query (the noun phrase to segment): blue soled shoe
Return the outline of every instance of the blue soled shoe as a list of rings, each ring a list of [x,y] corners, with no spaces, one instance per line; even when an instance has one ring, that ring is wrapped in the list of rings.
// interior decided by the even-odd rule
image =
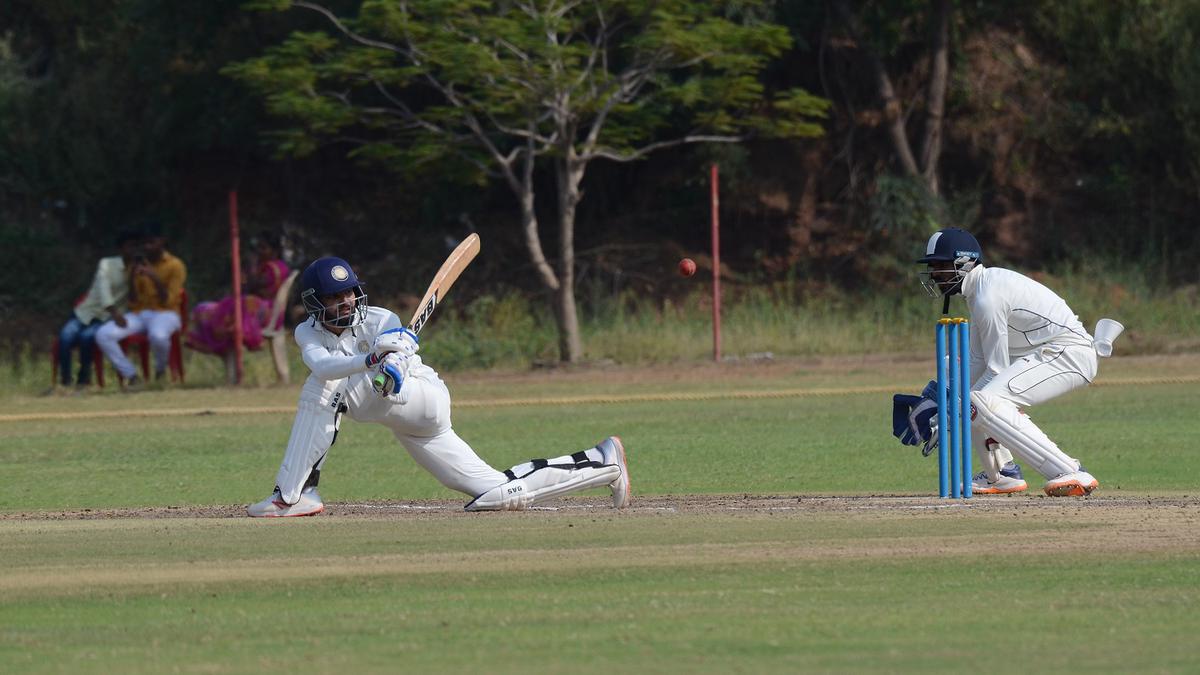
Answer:
[[[972,490],[974,494],[1008,494],[1027,491],[1027,483],[1023,478],[1023,474],[1019,465],[1013,462],[1009,462],[1002,467],[998,479],[994,482],[990,481],[986,471],[976,474],[972,481]]]

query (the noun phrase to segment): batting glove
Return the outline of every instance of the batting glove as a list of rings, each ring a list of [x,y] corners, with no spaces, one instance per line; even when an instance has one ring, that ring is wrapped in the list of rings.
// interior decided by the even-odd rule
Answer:
[[[409,357],[417,353],[419,346],[419,339],[417,335],[407,328],[402,327],[389,330],[382,333],[374,340],[373,352],[379,361],[388,353],[397,353],[405,357]]]
[[[402,404],[407,402],[407,395],[404,391],[403,385],[412,364],[410,357],[406,357],[396,353],[388,353],[379,363],[376,374],[372,379],[372,386],[381,397],[389,398]]]

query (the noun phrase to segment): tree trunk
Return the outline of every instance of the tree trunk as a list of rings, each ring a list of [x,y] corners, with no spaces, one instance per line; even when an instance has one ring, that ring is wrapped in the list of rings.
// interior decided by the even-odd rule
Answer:
[[[906,134],[905,123],[901,105],[895,94],[895,91],[882,59],[871,49],[863,38],[859,22],[845,0],[835,0],[831,5],[847,29],[851,37],[866,56],[874,75],[877,91],[882,103],[886,127],[898,160],[907,175],[913,176],[921,175]]]
[[[521,172],[519,177],[513,172],[506,170],[505,174],[520,206],[522,229],[526,246],[530,259],[543,283],[549,290],[558,291],[560,284],[551,265],[546,261],[540,239],[535,208],[535,194],[533,186],[533,178],[534,156],[531,148],[523,155]]]
[[[558,322],[560,361],[567,363],[577,363],[582,357],[582,347],[574,289],[574,232],[576,209],[581,197],[579,186],[583,176],[584,166],[576,157],[573,146],[565,148],[565,156],[555,162],[558,193],[558,208],[560,243],[560,267],[558,272],[559,286],[556,292],[556,317]]]
[[[575,212],[580,196],[578,187],[583,168],[576,169],[577,176],[572,182],[562,162],[555,164],[559,188],[559,215],[561,263],[558,274],[545,258],[538,229],[539,224],[535,209],[535,194],[532,180],[533,158],[531,153],[527,158],[519,178],[511,173],[509,183],[520,205],[522,229],[527,250],[542,282],[553,294],[553,306],[559,337],[560,362],[575,363],[581,358],[582,352],[574,290],[574,260],[573,239]]]
[[[931,35],[931,60],[927,99],[927,112],[925,134],[921,155],[922,174],[931,193],[939,194],[938,167],[942,143],[942,132],[946,91],[948,84],[948,26],[951,9],[949,0],[934,0],[933,5],[934,14]]]

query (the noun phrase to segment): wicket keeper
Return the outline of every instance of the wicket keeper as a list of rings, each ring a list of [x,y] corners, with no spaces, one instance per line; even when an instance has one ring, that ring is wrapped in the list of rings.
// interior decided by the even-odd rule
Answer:
[[[1008,269],[984,267],[981,247],[975,237],[961,228],[946,228],[932,235],[918,264],[928,265],[920,274],[922,286],[934,297],[946,298],[961,293],[969,309],[970,333],[971,409],[973,445],[984,470],[973,477],[972,491],[977,494],[1016,493],[1028,489],[1020,466],[1014,462],[1014,455],[1047,479],[1043,489],[1048,496],[1086,496],[1100,485],[1078,460],[1062,451],[1023,411],[1091,383],[1098,372],[1098,355],[1111,355],[1111,344],[1121,330],[1120,324],[1105,318],[1098,323],[1097,338],[1090,335],[1064,300],[1040,282]],[[897,401],[893,413],[893,432],[907,445],[936,443],[937,385],[931,382],[918,401],[907,407]]]

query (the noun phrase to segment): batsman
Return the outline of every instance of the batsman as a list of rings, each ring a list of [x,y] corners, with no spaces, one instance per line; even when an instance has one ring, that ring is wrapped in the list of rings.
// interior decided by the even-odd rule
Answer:
[[[310,264],[301,276],[301,299],[309,318],[295,329],[295,338],[311,374],[302,387],[293,424],[271,496],[248,507],[250,517],[310,516],[325,510],[316,487],[344,414],[358,421],[386,425],[413,459],[445,486],[471,497],[466,510],[519,510],[565,494],[596,487],[609,486],[616,509],[630,504],[630,485],[624,449],[618,436],[609,437],[592,448],[550,459],[534,459],[502,471],[489,466],[451,427],[451,395],[438,373],[420,360],[418,336],[390,310],[368,305],[362,285],[348,262],[338,257],[323,257]]]
[[[1108,356],[1122,325],[1107,318],[1098,322],[1095,337],[1088,333],[1064,300],[1046,286],[1013,270],[984,266],[982,250],[974,236],[959,228],[946,228],[932,235],[918,264],[928,265],[920,274],[922,286],[933,296],[943,298],[947,309],[950,295],[960,294],[969,308],[970,333],[971,409],[973,446],[983,470],[972,478],[972,491],[977,494],[1020,493],[1028,488],[1020,465],[1014,461],[1014,456],[1045,477],[1044,493],[1050,496],[1086,496],[1100,485],[1075,457],[1067,454],[1034,423],[1024,410],[1090,384],[1098,372],[1098,355]],[[931,381],[921,396],[897,395],[894,400],[893,432],[905,445],[925,444],[925,455],[937,444],[937,384]]]

